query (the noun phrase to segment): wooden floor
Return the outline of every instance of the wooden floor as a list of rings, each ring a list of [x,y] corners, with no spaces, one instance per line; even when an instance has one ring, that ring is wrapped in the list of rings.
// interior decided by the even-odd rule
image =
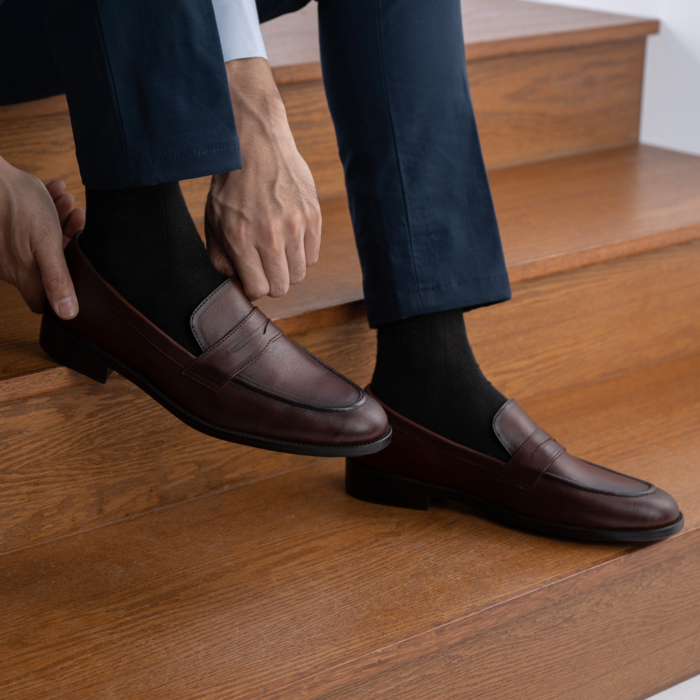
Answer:
[[[506,528],[461,505],[443,503],[424,513],[358,503],[343,493],[343,461],[276,454],[213,440],[186,427],[123,378],[113,375],[104,387],[52,362],[37,346],[39,319],[26,309],[14,288],[0,286],[0,698],[203,700],[639,700],[700,672],[700,617],[697,613],[700,573],[700,240],[700,158],[637,144],[646,35],[659,30],[657,22],[510,0],[462,0],[465,46],[473,99],[513,287],[513,301],[465,315],[470,339],[485,373],[573,453],[656,483],[676,496],[687,519],[684,531],[669,541],[646,546],[594,545],[560,541]],[[299,150],[309,163],[323,199],[324,239],[320,263],[285,299],[264,300],[260,306],[300,343],[361,385],[371,378],[376,339],[365,320],[361,277],[333,130],[321,82],[315,4],[264,26],[267,47]],[[61,176],[83,200],[65,100],[61,97],[0,109],[0,154],[45,180]],[[202,179],[183,182],[183,191],[200,230],[208,182]]]
[[[576,453],[655,482],[677,494],[686,517],[686,530],[671,542],[643,547],[576,544],[516,532],[449,503],[425,513],[377,506],[348,499],[343,492],[341,460],[328,460],[274,479],[263,480],[0,557],[0,598],[5,632],[0,639],[0,688],[10,689],[13,700],[41,697],[249,698],[271,693],[271,697],[342,698],[360,677],[373,689],[366,697],[448,698],[455,697],[494,698],[551,698],[575,676],[590,698],[631,697],[650,680],[662,684],[669,633],[689,675],[696,670],[700,617],[694,614],[699,563],[700,483],[697,467],[700,442],[700,355],[526,403],[527,410]],[[650,620],[630,649],[616,642],[598,650],[579,644],[580,663],[548,674],[564,652],[557,644],[532,667],[519,669],[522,685],[493,687],[501,673],[491,642],[501,639],[506,655],[516,646],[539,646],[538,629],[559,643],[563,624],[585,634],[598,624],[609,625],[610,634],[622,634],[641,612]],[[592,596],[599,587],[614,587],[616,599],[599,609],[581,611],[561,604],[575,593]],[[623,671],[629,654],[640,655],[650,663],[646,679]],[[449,692],[431,693],[430,676],[436,673],[450,673]],[[421,659],[419,670],[407,675],[400,670],[412,657]],[[657,582],[664,594],[649,601],[645,588]],[[636,576],[649,568],[654,571],[651,583]],[[668,568],[674,560],[684,563],[679,573]],[[519,682],[511,669],[508,683]]]

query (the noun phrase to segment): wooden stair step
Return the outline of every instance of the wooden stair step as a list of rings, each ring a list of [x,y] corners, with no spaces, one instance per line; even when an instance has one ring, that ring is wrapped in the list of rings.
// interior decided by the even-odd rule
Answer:
[[[696,582],[700,571],[700,482],[696,465],[700,444],[700,354],[526,403],[527,411],[575,453],[655,482],[677,496],[686,517],[686,530],[669,541],[649,546],[590,545],[558,541],[504,528],[459,505],[434,507],[428,513],[381,507],[355,501],[342,492],[342,460],[319,461],[310,467],[2,556],[0,568],[0,607],[4,613],[0,643],[0,684],[13,698],[64,697],[232,698],[327,699],[380,698],[410,700],[473,698],[534,699],[580,697],[580,687],[591,700],[631,700],[646,696],[700,671]]]
[[[487,166],[494,168],[634,143],[638,137],[645,36],[658,30],[659,22],[512,0],[463,0],[463,20],[472,94]],[[263,26],[269,58],[282,93],[299,150],[310,166],[322,199],[344,196],[344,182],[334,133],[321,81],[315,4],[301,11],[284,16]],[[12,163],[46,181],[60,177],[76,195],[79,206],[84,203],[65,98],[57,97],[21,105],[0,107],[0,153]],[[208,186],[208,177],[183,183],[194,217],[201,219]]]
[[[691,184],[697,180],[698,159],[648,148],[635,149],[522,168],[512,176],[505,170],[495,177],[497,201],[513,209],[500,210],[512,276],[526,278],[514,284],[514,301],[467,314],[468,333],[484,371],[505,394],[523,401],[700,351],[700,317],[687,309],[700,308],[698,222],[700,204]],[[185,427],[144,394],[118,376],[102,386],[52,362],[37,346],[38,318],[29,313],[14,289],[0,285],[0,441],[3,445],[0,553],[220,490],[294,470],[308,463],[304,458],[277,455],[214,440]],[[266,310],[294,331],[296,340],[362,386],[371,379],[376,337],[361,315],[359,268],[345,206],[330,210],[327,202],[325,256],[298,292],[309,286],[309,296],[278,300]],[[653,250],[626,257],[615,257],[647,248]],[[318,298],[331,306],[319,309]]]

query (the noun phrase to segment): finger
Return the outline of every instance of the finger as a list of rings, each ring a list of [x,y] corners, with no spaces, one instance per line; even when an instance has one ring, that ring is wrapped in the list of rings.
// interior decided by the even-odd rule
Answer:
[[[268,296],[277,298],[285,295],[289,291],[290,278],[290,274],[286,255],[284,251],[279,251],[270,247],[268,247],[258,250],[261,259],[264,272],[269,284]]]
[[[54,201],[59,220],[63,229],[73,208],[75,198],[70,193],[64,193]]]
[[[267,295],[270,291],[270,285],[259,254],[255,248],[250,248],[238,253],[231,248],[227,248],[228,255],[232,262],[244,288],[244,290],[251,301],[255,301]]]
[[[306,272],[306,255],[303,241],[298,239],[297,242],[286,250],[286,256],[289,273],[289,282],[291,286],[299,283],[305,278]]]
[[[66,319],[74,318],[78,313],[78,303],[74,287],[67,266],[63,252],[61,239],[56,236],[47,235],[42,239],[42,243],[36,251],[36,258],[47,299],[56,314],[60,317]]]
[[[45,186],[54,201],[55,201],[65,192],[66,188],[66,184],[61,180],[55,180],[50,182]]]
[[[207,250],[211,261],[215,268],[223,275],[227,277],[232,277],[235,273],[233,264],[221,242],[214,236],[207,236]]]
[[[67,220],[63,226],[63,230],[64,238],[66,239],[64,243],[67,244],[74,235],[85,228],[86,214],[85,210],[81,208],[76,208],[71,211]]]
[[[318,262],[320,251],[322,223],[320,208],[310,226],[307,228],[304,239],[304,246],[306,262],[306,266],[310,267],[314,265]]]

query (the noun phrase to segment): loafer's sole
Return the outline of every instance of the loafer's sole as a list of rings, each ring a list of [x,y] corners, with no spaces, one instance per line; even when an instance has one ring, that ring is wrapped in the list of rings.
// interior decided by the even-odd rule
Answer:
[[[64,328],[48,313],[44,313],[40,333],[40,344],[43,350],[57,362],[103,384],[114,370],[140,388],[181,421],[200,432],[216,438],[235,443],[278,452],[327,457],[347,457],[368,455],[384,449],[391,441],[391,426],[381,438],[370,442],[353,445],[337,445],[307,444],[273,439],[234,431],[216,426],[200,419],[178,404],[141,374],[109,353]]]
[[[665,539],[683,530],[684,520],[682,513],[674,524],[660,528],[640,530],[614,530],[583,528],[557,524],[520,515],[472,495],[459,491],[432,485],[411,479],[388,475],[366,467],[348,459],[346,463],[346,492],[351,496],[360,500],[376,504],[420,510],[428,510],[432,498],[455,501],[472,506],[491,518],[508,525],[561,538],[597,542],[648,542]]]

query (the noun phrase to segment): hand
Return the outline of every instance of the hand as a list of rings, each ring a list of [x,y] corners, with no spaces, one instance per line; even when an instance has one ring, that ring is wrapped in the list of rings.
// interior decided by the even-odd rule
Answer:
[[[230,61],[226,64],[244,169],[213,176],[205,213],[205,229],[209,254],[214,265],[224,276],[237,273],[249,298],[255,300],[266,295],[280,297],[287,293],[289,286],[303,281],[307,267],[318,261],[321,233],[321,212],[311,172],[297,150],[287,121],[285,109],[266,60],[259,58]]]
[[[11,166],[0,157],[0,279],[16,287],[33,312],[41,314],[46,297],[57,316],[68,319],[78,314],[78,302],[62,250],[73,235],[84,227],[85,211],[79,208],[73,209],[74,197],[65,192],[66,186],[62,181],[54,181],[45,186],[35,177]]]

